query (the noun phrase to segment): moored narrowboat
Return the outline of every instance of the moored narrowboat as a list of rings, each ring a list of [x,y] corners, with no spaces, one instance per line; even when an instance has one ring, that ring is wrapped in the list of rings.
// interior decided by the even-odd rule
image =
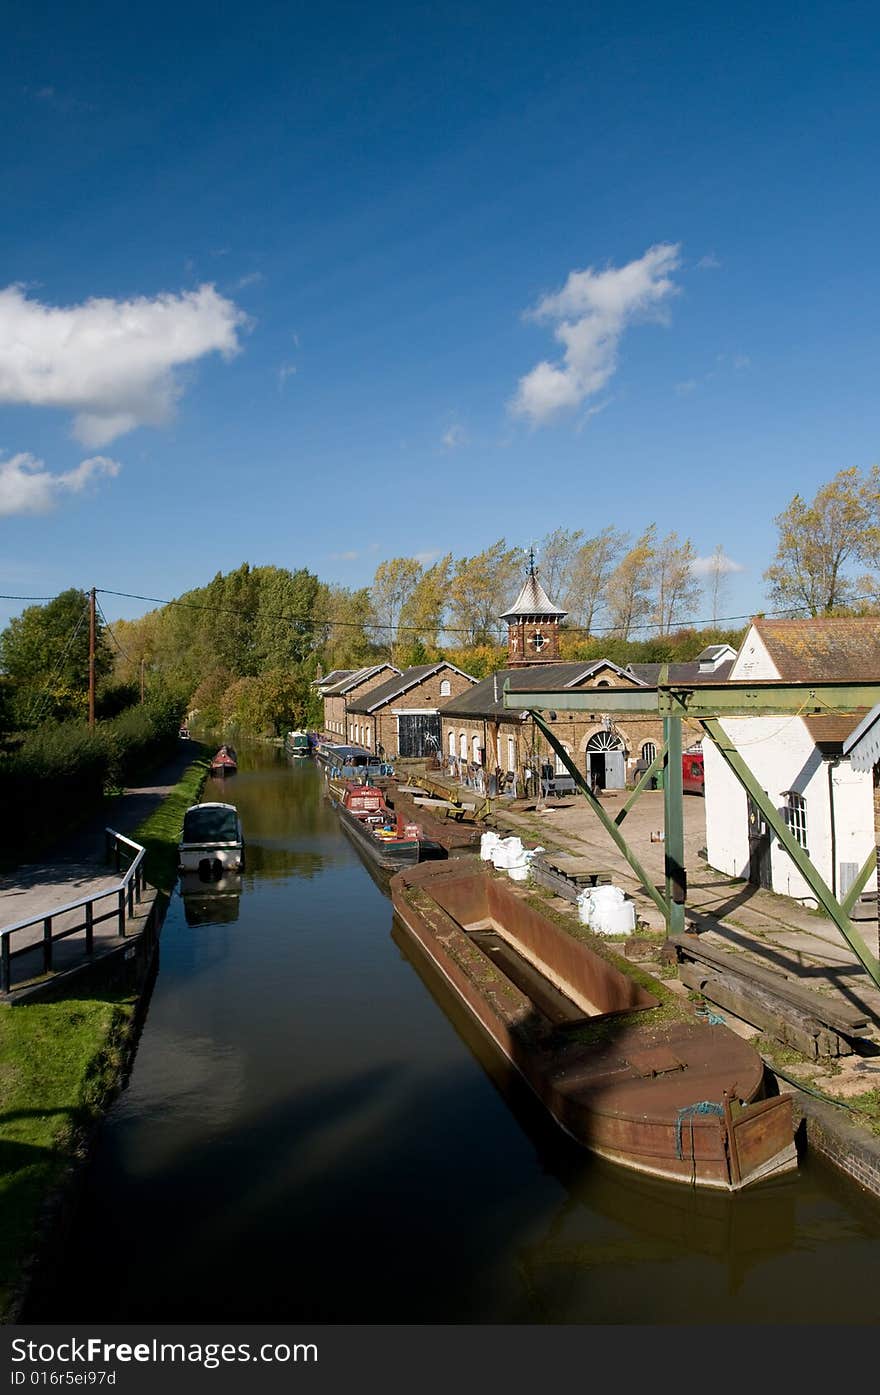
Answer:
[[[217,879],[227,874],[239,872],[244,867],[244,840],[242,826],[235,806],[227,803],[209,801],[189,807],[185,812],[182,833],[178,848],[178,870],[183,873],[195,873],[204,879]]]
[[[420,825],[405,818],[387,805],[381,788],[352,781],[331,781],[331,795],[343,826],[378,866],[388,870],[396,870],[408,864],[417,863],[422,857],[443,857],[444,851],[440,845],[425,838]]]

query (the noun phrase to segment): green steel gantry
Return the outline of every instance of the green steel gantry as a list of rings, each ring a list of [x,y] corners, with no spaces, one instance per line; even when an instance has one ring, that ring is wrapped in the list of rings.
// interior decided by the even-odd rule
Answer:
[[[682,718],[696,721],[755,804],[806,881],[822,910],[829,916],[872,979],[880,988],[880,962],[869,950],[850,919],[851,910],[878,862],[873,848],[847,895],[839,902],[760,785],[720,721],[725,718],[846,714],[860,715],[880,701],[880,683],[789,683],[776,681],[682,684],[670,683],[664,667],[655,688],[602,688],[601,695],[593,688],[577,690],[517,691],[508,677],[503,686],[504,708],[528,712],[655,904],[664,916],[669,934],[684,930],[687,883],[684,858],[682,767]],[[598,705],[606,714],[663,718],[665,743],[613,820],[605,810],[554,731],[551,722],[557,710],[595,712]],[[630,809],[661,767],[664,772],[665,889],[659,892],[620,829]]]

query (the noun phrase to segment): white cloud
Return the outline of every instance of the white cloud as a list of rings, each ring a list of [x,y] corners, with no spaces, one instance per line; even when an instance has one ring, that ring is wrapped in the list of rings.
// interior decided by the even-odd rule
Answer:
[[[67,307],[48,306],[28,298],[22,287],[13,284],[0,291],[0,402],[65,409],[74,412],[74,435],[87,446],[101,446],[137,426],[167,423],[183,390],[173,370],[216,350],[229,358],[239,349],[237,333],[249,320],[237,306],[206,283],[195,291],[122,301],[102,298]]]
[[[241,276],[236,283],[236,289],[243,289],[253,285],[257,285],[263,283],[265,279],[264,273],[260,271],[252,271]]]
[[[438,548],[428,549],[413,554],[413,560],[417,561],[422,567],[428,567],[442,555],[442,551]]]
[[[662,303],[679,290],[670,277],[680,264],[680,244],[659,244],[623,267],[571,272],[561,291],[544,297],[528,317],[543,322],[556,322],[553,335],[565,347],[562,359],[554,364],[545,359],[521,379],[511,407],[514,414],[528,417],[534,425],[542,424],[600,392],[617,369],[619,340],[630,323],[640,315],[663,319]]]
[[[278,377],[279,387],[283,388],[287,379],[297,374],[297,365],[289,361],[285,361],[280,364],[278,371]]]
[[[746,568],[722,552],[720,558],[715,554],[705,557],[695,557],[690,570],[697,576],[709,576],[717,570],[719,574],[724,575],[743,572]]]
[[[719,269],[722,265],[721,261],[712,253],[703,256],[697,261],[696,265],[698,269]]]
[[[467,436],[464,428],[457,424],[452,424],[444,433],[442,439],[442,443],[444,447],[450,450],[463,446],[467,443]]]
[[[81,492],[90,480],[101,475],[115,477],[121,469],[120,463],[107,457],[95,456],[84,460],[71,471],[55,475],[46,469],[44,462],[28,453],[20,453],[7,460],[0,460],[0,516],[46,513],[53,508],[60,494]]]

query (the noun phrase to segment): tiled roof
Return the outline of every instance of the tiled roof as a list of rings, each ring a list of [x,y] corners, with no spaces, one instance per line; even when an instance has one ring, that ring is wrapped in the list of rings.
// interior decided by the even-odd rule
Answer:
[[[329,673],[313,680],[312,686],[327,688],[340,682],[354,671],[345,669],[335,669]]]
[[[846,714],[835,713],[826,715],[807,716],[802,719],[813,741],[823,754],[840,754],[845,743],[859,725],[864,716],[864,712]]]
[[[350,712],[368,713],[385,704],[422,681],[446,668],[452,668],[455,672],[464,673],[445,661],[440,661],[435,663],[410,667],[398,675],[387,680],[348,705]],[[468,679],[472,676],[464,674]]]
[[[673,683],[689,684],[703,682],[710,683],[723,682],[729,676],[734,660],[730,658],[711,670],[701,669],[699,659],[687,662],[673,663],[668,664],[669,673],[668,682]],[[648,685],[653,687],[657,685],[662,667],[661,663],[633,663],[628,666],[628,671]]]
[[[753,623],[783,680],[791,682],[804,681],[871,681],[880,679],[880,617],[823,617],[797,620],[756,618]]]
[[[324,690],[324,696],[339,696],[344,695],[356,687],[371,675],[382,672],[385,668],[390,668],[395,674],[400,672],[396,667],[385,663],[376,665],[366,666],[360,669],[348,672],[347,676],[330,688]]]
[[[549,665],[530,665],[502,670],[478,683],[470,690],[441,704],[441,715],[460,716],[503,717],[516,721],[522,713],[503,707],[503,688],[505,680],[510,679],[511,691],[560,692],[564,689],[578,686],[596,672],[604,668],[611,668],[626,678],[632,677],[609,661],[599,660],[588,663],[556,663]],[[601,710],[602,688],[597,688],[597,710]],[[636,685],[641,681],[633,676],[630,680]]]

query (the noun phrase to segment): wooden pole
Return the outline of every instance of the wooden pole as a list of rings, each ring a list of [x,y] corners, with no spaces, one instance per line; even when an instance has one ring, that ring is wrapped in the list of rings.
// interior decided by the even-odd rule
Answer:
[[[142,656],[140,663],[140,701],[143,705],[145,697],[145,660]]]
[[[96,594],[94,586],[89,593],[89,668],[88,719],[90,729],[95,727],[95,670],[96,648]]]

